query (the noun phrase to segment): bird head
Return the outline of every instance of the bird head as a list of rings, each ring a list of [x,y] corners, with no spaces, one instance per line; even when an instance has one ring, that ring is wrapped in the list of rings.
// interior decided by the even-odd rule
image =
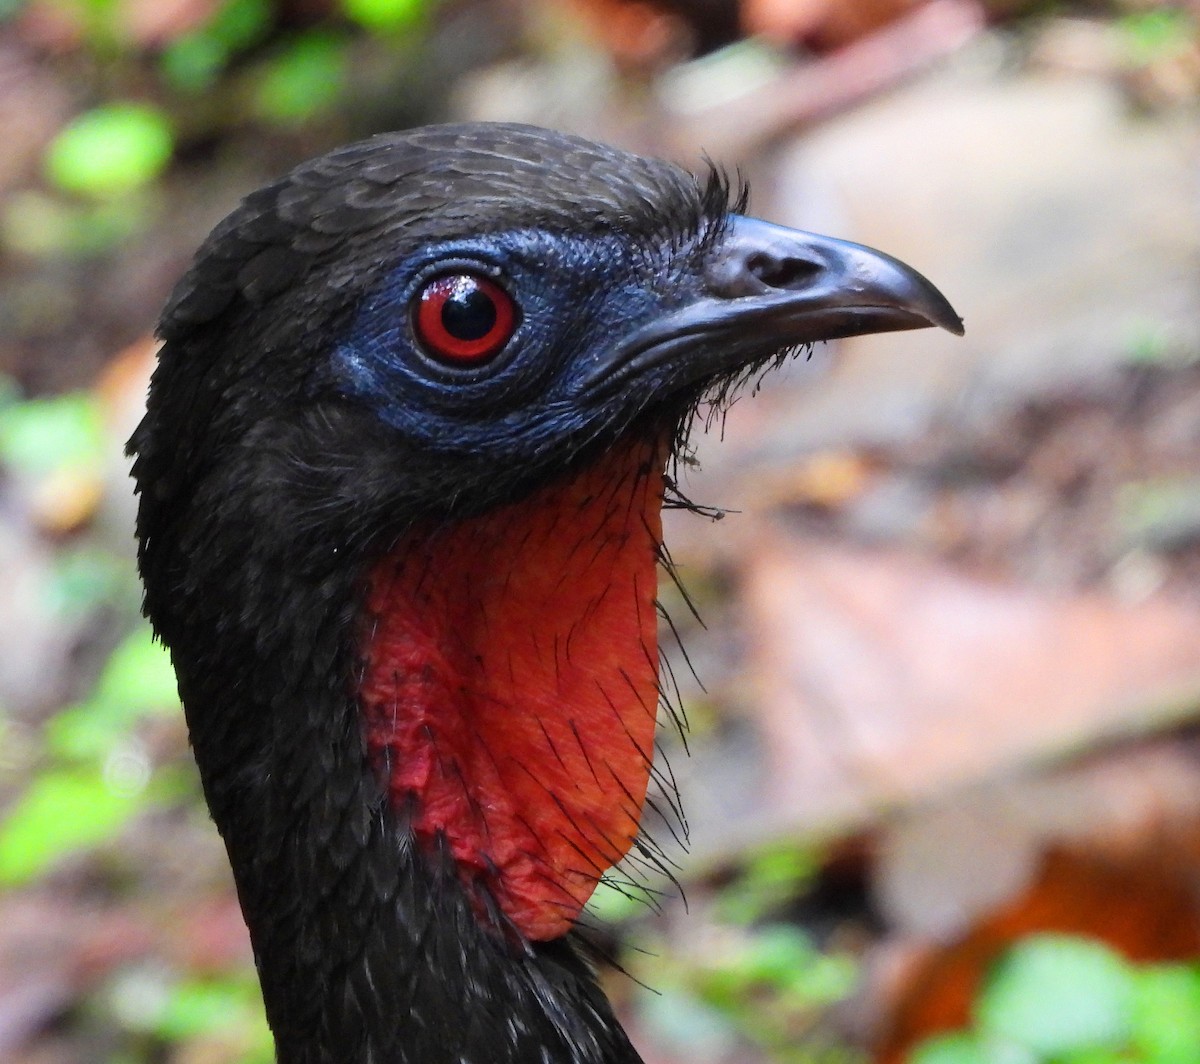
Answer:
[[[805,344],[834,337],[935,325],[962,332],[947,301],[913,270],[877,251],[752,220],[728,182],[560,134],[518,125],[460,125],[378,137],[319,158],[248,198],[207,240],[168,303],[146,417],[130,444],[141,497],[138,528],[147,613],[172,652],[206,796],[228,847],[257,954],[270,1017],[282,1044],[339,1022],[306,983],[380,972],[370,941],[411,957],[450,924],[523,964],[538,964],[574,924],[600,876],[639,843],[638,827],[651,773],[658,698],[655,577],[667,464],[697,403]],[[436,1060],[429,1046],[398,1059]]]
[[[412,468],[389,487],[407,497],[397,516],[486,509],[562,470],[566,462],[607,447],[643,414],[674,429],[698,397],[719,383],[806,343],[849,335],[937,325],[960,330],[957,316],[937,291],[915,272],[876,251],[751,220],[718,173],[699,180],[675,167],[529,126],[473,125],[437,127],[375,138],[320,157],[252,196],[210,235],[164,311],[160,329],[165,345],[150,414],[168,416],[181,453],[198,465],[269,417],[329,402],[370,410],[387,439],[387,451],[413,454]],[[181,483],[195,479],[177,463]],[[147,428],[136,445],[151,445]]]

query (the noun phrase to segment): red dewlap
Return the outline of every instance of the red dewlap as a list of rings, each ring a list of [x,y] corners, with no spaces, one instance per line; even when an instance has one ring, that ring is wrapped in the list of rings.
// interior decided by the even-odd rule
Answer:
[[[485,912],[484,889],[523,935],[536,941],[557,937],[569,930],[603,872],[623,856],[634,840],[649,778],[657,706],[656,553],[661,537],[664,447],[640,442],[614,452],[573,479],[476,518],[412,533],[371,574],[364,628],[365,671],[360,697],[370,758],[387,775],[394,807],[411,810],[413,832],[429,850],[447,849],[479,910]]]

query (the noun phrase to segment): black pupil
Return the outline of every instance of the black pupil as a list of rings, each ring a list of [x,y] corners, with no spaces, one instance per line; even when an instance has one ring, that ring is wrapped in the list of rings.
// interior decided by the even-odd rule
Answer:
[[[468,280],[455,285],[452,293],[442,306],[441,315],[442,325],[450,336],[462,341],[472,341],[481,339],[490,333],[497,321],[497,311],[493,299],[478,285]]]

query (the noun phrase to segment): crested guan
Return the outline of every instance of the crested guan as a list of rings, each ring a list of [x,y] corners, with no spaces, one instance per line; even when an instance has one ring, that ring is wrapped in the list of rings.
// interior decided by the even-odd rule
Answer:
[[[228,850],[280,1061],[349,1064],[612,1064],[639,1061],[570,932],[599,878],[635,845],[651,767],[657,702],[656,569],[668,473],[697,405],[814,340],[936,325],[961,333],[961,321],[934,287],[902,263],[863,247],[747,218],[744,201],[716,171],[700,179],[672,165],[530,126],[478,124],[422,128],[356,143],[309,162],[248,197],[207,239],[167,304],[146,416],[132,439],[145,610],[172,656],[206,798]]]

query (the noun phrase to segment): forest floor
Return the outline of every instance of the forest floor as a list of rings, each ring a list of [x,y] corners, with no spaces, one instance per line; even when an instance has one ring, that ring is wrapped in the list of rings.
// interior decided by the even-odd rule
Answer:
[[[608,980],[651,1064],[852,1060],[864,1045],[881,1064],[899,1063],[924,1038],[971,1024],[990,964],[1029,934],[1052,932],[1090,939],[1141,965],[1196,965],[1200,948],[1200,370],[1200,212],[1195,194],[1200,130],[1195,105],[1113,64],[1110,23],[1063,20],[1008,34],[975,27],[936,64],[828,110],[826,101],[749,139],[721,101],[704,147],[717,160],[736,150],[761,216],[879,246],[926,272],[966,318],[966,338],[907,333],[823,347],[764,382],[694,440],[700,467],[683,471],[689,497],[730,510],[721,521],[668,513],[667,542],[706,626],[663,590],[691,663],[671,654],[691,750],[666,726],[663,737],[692,836],[678,870],[690,911],[671,890],[656,910],[599,899],[600,937],[631,975]],[[138,622],[130,533],[133,506],[120,449],[142,401],[154,315],[199,240],[241,194],[324,145],[328,128],[261,135],[247,129],[180,162],[141,204],[152,223],[104,256],[38,254],[12,218],[39,217],[26,166],[3,171],[8,248],[0,263],[0,370],[12,383],[0,494],[0,560],[12,583],[0,607],[0,809],[0,884],[0,1058],[23,1063],[264,1060],[248,947],[220,846],[200,804],[181,719]],[[531,63],[495,62],[468,78],[453,102],[457,117],[493,116],[497,99],[515,101],[504,114],[679,153],[698,148],[706,124],[615,80],[600,102],[529,91]],[[70,77],[0,32],[0,121],[14,158],[33,158],[72,107]],[[553,85],[578,54],[544,56],[535,85]],[[73,456],[61,470],[27,457],[49,449]],[[34,839],[32,856],[12,857],[16,830]]]

